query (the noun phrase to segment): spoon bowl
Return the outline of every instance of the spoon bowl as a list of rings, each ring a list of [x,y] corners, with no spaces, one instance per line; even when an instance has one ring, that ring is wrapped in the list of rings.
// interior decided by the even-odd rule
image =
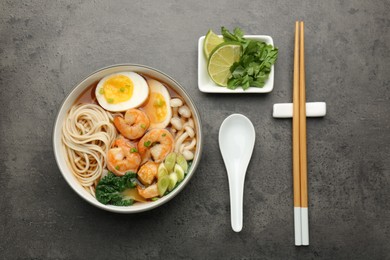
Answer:
[[[244,182],[247,168],[251,158],[255,141],[255,130],[251,121],[243,115],[239,114],[232,114],[225,119],[221,125],[219,132],[219,145],[220,149],[228,175],[230,197],[231,211],[231,222],[232,228],[235,232],[239,232],[242,230],[243,216],[243,198]]]

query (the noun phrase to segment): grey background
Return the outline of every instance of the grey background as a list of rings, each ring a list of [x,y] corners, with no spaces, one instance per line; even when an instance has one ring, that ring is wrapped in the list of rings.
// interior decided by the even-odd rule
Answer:
[[[390,259],[390,105],[389,1],[336,1],[286,1],[282,0],[248,1],[24,1],[2,0],[0,4],[0,136],[0,259],[7,259],[220,259]],[[188,186],[176,198],[160,208],[138,215],[118,215],[95,208],[78,197],[65,182],[54,160],[51,137],[54,120],[63,99],[79,81],[97,69],[116,63],[137,63],[152,66],[169,74],[183,85],[197,104],[202,118],[205,133],[204,150],[200,166]],[[232,29],[238,25],[248,34],[270,34],[281,53],[275,69],[275,87],[270,94],[230,95],[202,94],[197,87],[197,40],[211,28],[218,32],[222,24]],[[302,18],[306,23],[307,100],[312,101],[327,101],[328,112],[325,118],[307,120],[311,246],[305,248],[294,247],[292,199],[291,152],[291,120],[275,120],[271,116],[273,103],[291,101],[294,21]],[[244,204],[244,227],[241,233],[231,231],[227,179],[217,140],[218,129],[224,118],[233,113],[243,113],[251,119],[256,128],[256,145],[246,178]]]

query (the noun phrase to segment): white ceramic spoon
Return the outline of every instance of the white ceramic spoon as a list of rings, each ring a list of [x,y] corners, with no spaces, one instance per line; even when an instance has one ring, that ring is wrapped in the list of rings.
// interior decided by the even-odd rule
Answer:
[[[246,171],[252,155],[255,141],[255,130],[251,121],[243,115],[239,114],[232,114],[222,122],[219,132],[219,146],[226,168],[228,177],[229,185],[231,209],[231,222],[232,228],[235,232],[239,232],[242,230],[243,216],[243,197],[244,183]]]

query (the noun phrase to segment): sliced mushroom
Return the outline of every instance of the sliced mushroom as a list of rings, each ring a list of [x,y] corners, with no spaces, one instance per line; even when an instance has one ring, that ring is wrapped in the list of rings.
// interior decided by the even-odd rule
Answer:
[[[194,122],[192,118],[189,118],[187,122],[183,125],[183,127],[188,126],[192,127],[194,130],[195,127]]]
[[[185,105],[178,108],[180,109],[178,111],[181,116],[186,118],[190,118],[191,116],[191,112],[189,108]]]
[[[194,156],[194,153],[192,151],[188,150],[184,150],[182,154],[187,161],[192,160],[193,160]]]
[[[184,132],[181,136],[180,135],[176,141],[175,148],[175,152],[179,152],[180,151],[180,147],[181,145],[188,136],[188,133],[186,132]]]
[[[193,128],[192,128],[188,126],[186,126],[185,129],[189,136],[192,138],[195,136],[195,132],[194,132]]]
[[[191,142],[192,143],[188,143],[184,144],[184,150],[191,150],[195,147],[196,143],[196,138],[193,138]]]
[[[183,126],[181,119],[177,117],[173,117],[171,120],[171,123],[174,128],[178,130],[180,130],[184,127]]]
[[[178,117],[178,107],[173,107],[172,110],[172,116],[174,117]]]
[[[177,107],[181,107],[183,105],[183,101],[181,99],[177,98],[174,98],[170,100],[170,106],[174,108]]]

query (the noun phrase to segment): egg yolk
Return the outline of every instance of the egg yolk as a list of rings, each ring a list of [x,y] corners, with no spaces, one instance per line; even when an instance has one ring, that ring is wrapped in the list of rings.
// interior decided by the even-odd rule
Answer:
[[[153,122],[157,122],[157,123],[161,122],[166,118],[167,114],[167,105],[164,97],[162,94],[153,92],[154,93],[150,93],[150,97],[148,102],[145,107],[145,108],[148,112],[148,116],[149,116],[151,121]]]
[[[132,81],[129,77],[122,75],[117,75],[112,77],[105,81],[102,88],[104,96],[107,102],[111,104],[115,104],[123,102],[128,100],[132,97],[134,86],[133,82]]]

